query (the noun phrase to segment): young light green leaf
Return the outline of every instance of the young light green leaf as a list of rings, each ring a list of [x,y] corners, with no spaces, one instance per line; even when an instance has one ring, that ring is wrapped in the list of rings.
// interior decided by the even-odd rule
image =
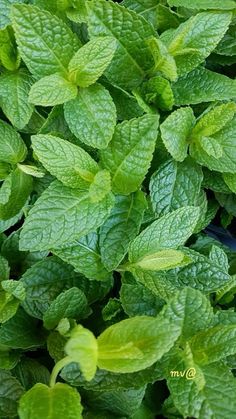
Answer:
[[[0,322],[1,324],[6,322],[13,317],[16,313],[20,303],[17,299],[10,294],[6,292],[2,291],[0,291]]]
[[[170,53],[174,56],[177,67],[178,75],[182,75],[189,72],[199,65],[214,50],[216,46],[223,37],[229,26],[232,16],[231,12],[210,11],[208,12],[203,12],[191,17],[187,21],[183,23],[175,30],[170,33],[165,34],[160,38],[166,45]]]
[[[154,60],[155,64],[153,70],[152,68],[152,72],[159,71],[167,78],[171,81],[175,81],[178,77],[177,72],[177,68],[175,60],[171,54],[169,53],[167,48],[163,42],[155,37],[154,37],[149,40],[148,39],[148,44],[152,53]]]
[[[184,207],[166,215],[155,221],[143,231],[130,243],[129,252],[129,259],[131,263],[135,263],[143,257],[150,254],[161,250],[175,248],[184,244],[193,232],[199,217],[199,209],[195,207]]]
[[[164,249],[166,250],[161,250],[157,252],[146,255],[135,262],[130,264],[125,265],[126,269],[133,271],[133,269],[140,269],[146,271],[155,271],[172,269],[177,266],[181,266],[183,264],[190,263],[190,260],[185,261],[185,254],[179,250],[169,249]]]
[[[208,167],[211,170],[215,170],[220,172],[224,172],[235,173],[236,167],[236,150],[234,146],[235,141],[236,129],[236,116],[234,119],[224,126],[221,130],[217,132],[211,137],[212,141],[210,142],[216,141],[222,149],[222,155],[216,159],[215,155],[211,155],[205,151],[197,141],[190,143],[190,154],[195,158],[197,162]]]
[[[104,331],[97,339],[98,347],[98,367],[113,372],[120,372],[125,373],[138,371],[146,368],[150,366],[164,355],[164,353],[168,352],[178,337],[180,331],[178,326],[160,316],[155,318],[146,316],[139,316],[124,320],[111,326]]]
[[[56,385],[50,388],[46,385],[41,383],[37,383],[21,397],[18,411],[20,419],[26,419],[30,417],[32,419],[41,419],[42,417],[45,419],[63,419],[66,417],[70,419],[74,418],[78,419],[82,419],[82,408],[80,396],[77,390],[63,383],[56,383]]]
[[[150,165],[156,142],[159,119],[157,115],[149,115],[151,114],[130,120],[117,125],[113,138],[107,149],[101,152],[101,160],[106,169],[110,170],[112,177],[112,187],[114,192],[126,195],[137,190],[144,179]]]
[[[75,271],[80,272],[84,275],[89,279],[94,279],[99,281],[108,280],[110,276],[109,272],[107,270],[104,266],[101,260],[100,250],[98,243],[98,234],[94,232],[85,236],[66,247],[59,249],[53,250],[53,253],[59,257],[66,262],[72,265],[75,269]]]
[[[177,162],[173,160],[169,160],[161,165],[157,171],[152,174],[149,187],[151,200],[153,208],[158,217],[159,217],[184,206],[196,205],[196,198],[199,196],[203,175],[201,167],[194,162],[194,160],[188,157],[184,162]]]
[[[8,200],[5,204],[0,204],[0,217],[2,220],[6,220],[10,219],[18,214],[25,204],[32,190],[32,177],[28,175],[23,172],[17,167],[9,176],[11,177],[11,189]]]
[[[235,9],[235,2],[231,0],[224,0],[224,3],[220,0],[196,0],[193,2],[189,2],[189,0],[168,0],[168,4],[172,7],[174,6],[177,7],[183,7],[193,9],[199,9],[203,10],[206,9],[210,9],[217,10],[215,9],[226,10],[230,10]]]
[[[168,151],[172,156],[176,160],[181,162],[187,157],[188,143],[188,138],[195,123],[195,118],[192,110],[189,106],[185,108],[181,108],[171,113],[161,125],[160,128],[163,142]]]
[[[21,69],[16,72],[4,74],[0,78],[0,105],[3,111],[7,117],[10,121],[16,128],[21,129],[28,123],[30,118],[32,115],[34,108],[28,101],[28,97],[31,85],[33,84],[33,78],[25,69]]]
[[[177,82],[172,85],[175,99],[175,104],[178,106],[182,105],[197,104],[203,102],[211,102],[217,100],[221,101],[224,100],[230,100],[236,98],[236,81],[226,76],[209,70],[202,67],[199,67],[190,73],[183,77],[179,78]]]
[[[152,26],[146,20],[135,13],[113,2],[107,2],[100,0],[88,2],[88,26],[89,34],[91,38],[103,36],[113,36],[117,42],[117,48],[111,64],[106,72],[106,76],[111,82],[129,90],[136,87],[141,83],[145,76],[145,71],[151,68],[153,64],[152,56],[148,46],[145,41],[156,34]]]
[[[64,105],[66,122],[67,122],[72,133],[81,141],[90,146],[101,149],[106,148],[111,139],[114,132],[116,120],[116,109],[113,101],[108,91],[101,84],[96,84],[85,88],[80,88],[76,99],[68,102]],[[96,114],[96,120],[94,117]]]
[[[111,177],[109,171],[105,170],[100,170],[94,177],[94,178],[89,188],[89,192],[91,201],[94,202],[98,202],[102,200],[110,191],[111,193]]]
[[[208,155],[218,159],[223,156],[223,150],[222,146],[218,143],[217,142],[214,138],[210,137],[200,137],[198,140],[199,144],[202,148]]]
[[[143,87],[146,103],[153,104],[163,111],[171,110],[174,104],[174,98],[170,82],[163,77],[159,76],[155,76],[150,79],[145,83],[144,82]]]
[[[57,73],[67,74],[67,67],[73,55],[78,49],[80,45],[80,41],[65,23],[56,16],[45,10],[41,10],[34,6],[17,4],[12,7],[12,22],[15,33],[18,46],[22,58],[31,72],[37,77],[42,77]]]
[[[92,332],[80,325],[77,325],[72,331],[69,339],[65,346],[65,352],[72,362],[78,362],[85,379],[88,381],[92,380],[96,372],[97,367],[98,353],[98,346],[97,341],[95,337]]]
[[[10,125],[3,121],[0,121],[0,160],[8,163],[15,164],[25,159],[27,153],[27,149],[21,137]]]
[[[108,216],[113,205],[113,197],[110,193],[103,200],[98,203],[92,203],[87,192],[68,188],[57,181],[53,181],[50,185],[42,194],[34,206],[30,211],[28,216],[25,221],[20,237],[20,246],[21,250],[41,251],[60,247],[68,243],[73,243],[73,241],[97,229],[105,220]]]
[[[100,238],[99,242],[100,244],[102,261],[108,270],[112,270],[116,268],[122,260],[128,249],[129,242],[136,236],[139,231],[145,209],[147,204],[143,192],[138,191],[128,196],[117,195],[115,204],[110,215],[100,229]]]
[[[6,204],[9,200],[11,194],[12,186],[12,174],[8,175],[1,185],[0,190],[0,205],[2,205]]]
[[[236,105],[233,101],[229,103],[223,104],[215,107],[209,111],[203,114],[198,120],[196,124],[191,133],[191,138],[193,141],[202,137],[209,137],[220,131],[222,129],[232,120],[236,111]]]
[[[114,38],[107,36],[102,37],[96,37],[80,48],[70,61],[68,69],[69,69],[69,79],[74,83],[81,87],[87,87],[90,85],[95,83],[98,79],[104,72],[110,63],[114,55],[116,48],[116,42]]]
[[[53,106],[64,103],[75,98],[77,95],[77,89],[76,85],[71,82],[58,73],[46,76],[34,83],[30,90],[29,95],[29,102],[39,106]]]
[[[33,149],[36,155],[45,168],[53,175],[57,177],[63,184],[72,188],[87,189],[94,178],[99,169],[98,164],[91,158],[89,154],[80,147],[58,137],[50,135],[39,134],[31,137]]]
[[[88,304],[85,294],[79,288],[73,287],[58,295],[44,314],[43,319],[44,325],[48,330],[55,328],[58,324],[61,319],[65,318],[80,319],[85,317],[89,314],[90,310]]]

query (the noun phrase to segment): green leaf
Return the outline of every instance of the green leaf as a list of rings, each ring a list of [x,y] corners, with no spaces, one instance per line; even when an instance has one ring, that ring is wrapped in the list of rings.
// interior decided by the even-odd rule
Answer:
[[[1,285],[3,289],[16,298],[22,301],[25,299],[25,290],[24,286],[21,281],[10,280],[6,279],[1,282]]]
[[[164,304],[164,300],[156,296],[147,288],[142,284],[135,280],[130,273],[125,273],[122,278],[122,285],[120,291],[120,300],[123,308],[126,314],[130,317],[132,317],[140,315],[155,316],[159,313],[161,309]]]
[[[48,384],[50,377],[50,375],[48,369],[42,364],[41,364],[34,359],[29,358],[25,357],[22,357],[19,363],[18,363],[14,369],[14,374],[19,380],[26,390],[28,390],[32,387],[38,382],[45,384]]]
[[[157,25],[157,15],[158,5],[159,7],[157,0],[123,0],[122,3],[125,7],[136,12],[138,14],[142,16],[147,20],[151,22],[154,27]]]
[[[64,105],[65,113],[65,118],[72,133],[81,141],[87,145],[101,149],[106,148],[113,135],[116,121],[116,109],[112,99],[108,91],[100,84],[96,84],[85,88],[80,88],[76,99],[68,102]],[[96,114],[96,120],[94,117]]]
[[[146,102],[150,104],[153,104],[159,108],[164,111],[169,110],[171,110],[174,104],[174,98],[171,86],[169,81],[164,78],[160,76],[155,76],[157,77],[152,77],[148,82],[144,83],[143,88]]]
[[[8,371],[0,370],[0,415],[2,418],[9,417],[16,417],[17,413],[18,402],[20,398],[24,393],[24,389],[16,378]]]
[[[57,73],[67,74],[67,67],[72,57],[79,47],[81,43],[76,36],[65,23],[56,16],[46,11],[30,5],[21,5],[19,4],[12,7],[12,22],[15,33],[18,46],[22,58],[31,72],[37,77],[42,77]]]
[[[26,419],[30,417],[32,419],[39,419],[43,417],[45,419],[62,419],[66,417],[70,418],[82,419],[82,408],[80,396],[76,389],[62,383],[57,383],[54,387],[50,388],[44,384],[38,383],[28,391],[21,398],[18,411],[20,419]]]
[[[72,265],[75,269],[75,271],[80,272],[84,275],[89,279],[95,279],[101,281],[110,279],[110,275],[106,269],[103,265],[101,258],[100,251],[98,243],[98,234],[94,232],[87,235],[76,241],[68,247],[64,247],[60,249],[52,250],[56,255],[66,262]]]
[[[195,163],[191,158],[187,158],[184,162],[177,162],[173,160],[169,160],[161,165],[157,171],[152,174],[149,187],[152,204],[153,209],[157,215],[159,217],[184,206],[196,205],[196,198],[199,196],[203,175],[201,167]]]
[[[222,149],[222,155],[217,158],[213,155],[208,155],[198,142],[191,142],[190,147],[190,152],[191,156],[195,158],[197,162],[208,167],[211,170],[215,170],[220,172],[224,172],[235,173],[236,167],[236,150],[234,146],[235,141],[236,125],[236,116],[234,119],[224,126],[221,130],[217,132],[211,137],[212,141],[210,142],[216,141]]]
[[[14,32],[11,26],[8,26],[4,29],[0,29],[0,59],[1,63],[7,70],[11,71],[15,71],[19,66],[20,62],[20,58],[17,49],[14,34]]]
[[[124,266],[125,268],[132,271],[138,269],[146,271],[155,271],[172,269],[177,266],[181,266],[183,264],[190,263],[191,259],[185,260],[185,254],[179,250],[170,249],[162,250],[157,252],[146,255],[135,262]]]
[[[175,60],[171,54],[169,53],[167,48],[163,42],[159,39],[158,39],[154,37],[149,40],[148,39],[148,44],[152,53],[154,60],[155,64],[153,70],[152,68],[152,72],[159,71],[167,78],[171,81],[175,81],[178,77],[177,72],[177,68]]]
[[[172,156],[176,160],[182,162],[187,156],[188,144],[187,140],[195,123],[195,118],[192,110],[189,106],[185,108],[181,108],[171,113],[160,126],[161,133],[164,144],[168,151]]]
[[[3,182],[0,189],[0,205],[2,205],[6,204],[9,200],[11,194],[12,184],[12,176],[11,174],[6,177],[6,178]]]
[[[179,327],[160,316],[155,318],[146,316],[139,316],[124,320],[111,326],[104,331],[97,339],[98,345],[98,367],[109,371],[126,373],[138,371],[146,368],[150,366],[164,355],[173,345],[179,334]]]
[[[22,139],[18,133],[8,124],[6,122],[0,121],[0,160],[8,163],[15,164],[25,159],[27,151],[26,147]]]
[[[77,97],[77,89],[76,85],[71,82],[58,73],[50,75],[44,77],[36,82],[31,88],[29,94],[29,102],[39,106],[52,106],[64,103]]]
[[[183,77],[179,78],[177,82],[172,85],[175,99],[175,104],[178,106],[182,105],[197,104],[203,102],[210,102],[218,100],[221,101],[234,99],[236,96],[236,81],[224,75],[216,73],[202,67],[200,67]]]
[[[4,28],[11,23],[10,20],[10,15],[11,5],[15,4],[16,3],[23,3],[26,1],[24,0],[0,0],[0,28]]]
[[[89,189],[90,198],[92,202],[99,202],[103,199],[104,199],[106,195],[110,192],[111,192],[111,177],[109,171],[105,170],[100,170],[94,177],[93,181],[90,186]]]
[[[236,325],[220,325],[214,327],[207,330],[203,330],[195,335],[189,342],[194,359],[199,365],[209,364],[218,361],[236,353]]]
[[[185,341],[193,336],[198,332],[208,328],[213,323],[214,313],[210,303],[209,299],[205,296],[199,291],[192,288],[186,287],[179,291],[169,300],[167,304],[163,309],[162,313],[164,317],[175,322],[181,325],[181,339]]]
[[[11,193],[8,200],[6,204],[0,204],[0,218],[3,220],[7,220],[17,215],[22,208],[25,204],[32,190],[32,177],[24,173],[17,168],[11,174]]]
[[[91,202],[88,193],[83,191],[68,188],[57,181],[53,181],[50,185],[42,194],[30,211],[28,216],[25,221],[20,237],[20,246],[21,250],[41,251],[60,247],[68,243],[72,243],[76,240],[92,231],[95,231],[105,220],[108,216],[113,205],[114,198],[111,194],[107,195],[104,199],[98,203]]]
[[[203,12],[191,17],[187,21],[183,23],[176,29],[170,33],[165,34],[160,38],[166,45],[170,53],[174,56],[177,67],[178,75],[183,75],[189,72],[199,65],[212,52],[223,37],[228,28],[231,21],[232,15],[230,12],[208,11],[210,12]]]
[[[3,111],[12,124],[18,129],[24,128],[29,121],[32,115],[34,108],[28,101],[28,97],[31,86],[33,83],[33,79],[31,75],[25,69],[21,69],[16,72],[4,74],[0,77],[0,105]]]
[[[9,278],[10,268],[7,260],[1,255],[0,256],[0,282],[4,280],[8,280]]]
[[[88,381],[92,380],[96,372],[97,367],[98,351],[98,347],[96,339],[92,332],[80,325],[78,325],[71,331],[70,337],[65,346],[65,352],[72,362],[78,362],[81,370],[85,379]]]
[[[232,192],[236,194],[236,175],[233,173],[224,173],[223,176],[223,178],[226,184]],[[224,191],[219,191],[222,192]]]
[[[173,6],[178,7],[183,7],[193,9],[210,9],[217,10],[215,9],[226,10],[230,10],[235,8],[235,2],[231,0],[224,0],[224,3],[220,0],[195,0],[194,2],[190,2],[187,0],[168,0],[168,3],[172,8]]]
[[[198,141],[200,146],[208,155],[218,159],[223,156],[223,150],[221,146],[214,138],[210,137],[200,137]]]
[[[99,242],[100,244],[102,261],[108,270],[112,270],[116,268],[122,260],[128,250],[128,246],[130,241],[135,238],[135,237],[139,231],[145,209],[147,204],[143,192],[138,191],[128,196],[117,195],[115,204],[110,214],[110,215],[100,229]]]
[[[69,71],[69,79],[79,86],[84,88],[96,82],[98,79],[104,72],[110,63],[114,55],[116,48],[116,42],[114,38],[107,36],[94,38],[90,41],[81,48],[78,51],[73,57],[70,62],[68,67]]]
[[[6,292],[2,291],[0,291],[0,323],[5,323],[15,315],[19,306],[19,301],[14,297],[12,297],[12,295]]]
[[[204,378],[204,386],[199,388],[197,384],[197,379],[187,379],[183,377],[176,378],[169,375],[167,380],[169,389],[170,391],[175,405],[181,414],[185,417],[197,417],[202,418],[207,417],[218,418],[227,416],[231,417],[234,413],[236,405],[235,400],[235,393],[236,387],[235,382],[235,378],[228,368],[218,362],[214,364],[202,366],[198,373]],[[181,358],[172,359],[172,365],[170,370],[186,371],[189,367],[185,365],[185,364]]]
[[[48,330],[55,328],[58,324],[61,319],[65,318],[80,319],[86,317],[89,313],[89,309],[87,300],[85,294],[79,288],[73,287],[61,293],[56,298],[51,304],[45,313],[43,317],[44,325]]]
[[[229,269],[229,264],[227,255],[226,254],[223,249],[215,245],[213,245],[210,252],[209,257],[215,264],[221,267],[224,267],[226,273]]]
[[[38,158],[43,165],[50,173],[58,178],[64,185],[72,188],[87,189],[94,178],[99,169],[97,163],[91,158],[89,154],[80,147],[58,137],[41,134],[40,135],[32,136],[32,143],[33,149]]]
[[[42,319],[44,314],[59,294],[73,286],[80,287],[80,283],[84,283],[78,274],[76,274],[71,266],[63,262],[58,258],[53,256],[44,259],[36,263],[28,269],[26,271],[21,278],[20,282],[22,283],[26,291],[26,297],[22,305],[27,313],[31,316]]]
[[[150,165],[156,142],[158,125],[159,118],[155,115],[145,115],[142,117],[130,120],[117,125],[113,138],[106,150],[102,151],[101,158],[103,164],[112,174],[112,187],[114,192],[126,195],[137,190],[144,179]]]
[[[88,27],[90,38],[101,36],[113,36],[117,42],[117,48],[111,64],[105,74],[111,82],[125,88],[131,89],[136,87],[141,83],[145,76],[145,71],[151,68],[153,64],[151,53],[148,46],[145,41],[156,34],[152,26],[145,19],[117,4],[112,2],[108,2],[101,0],[88,2]]]
[[[129,259],[131,263],[135,263],[145,256],[151,254],[160,250],[176,248],[177,247],[183,245],[193,232],[199,217],[199,209],[194,207],[184,207],[166,215],[155,221],[143,231],[130,243],[129,252]]]
[[[14,349],[28,349],[38,347],[43,345],[45,340],[41,330],[39,328],[36,320],[31,317],[20,307],[15,315],[15,316],[2,325],[0,329],[0,344],[8,346]]]

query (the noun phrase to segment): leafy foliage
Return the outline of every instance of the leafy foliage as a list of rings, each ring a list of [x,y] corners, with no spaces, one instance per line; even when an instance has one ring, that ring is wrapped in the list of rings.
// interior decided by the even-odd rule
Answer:
[[[235,419],[236,363],[236,254],[235,238],[225,228],[234,231],[236,212],[236,82],[233,77],[236,60],[235,24],[236,0],[0,0],[0,417],[4,419],[114,419],[194,418],[201,419]]]

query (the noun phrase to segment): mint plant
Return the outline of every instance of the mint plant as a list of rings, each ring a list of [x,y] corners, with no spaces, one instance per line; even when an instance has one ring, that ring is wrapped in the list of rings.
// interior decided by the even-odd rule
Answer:
[[[0,0],[0,338],[0,418],[39,419],[142,419],[167,418],[232,419],[236,417],[236,252],[234,233],[236,210],[236,84],[233,71],[236,61],[235,0],[58,0]]]

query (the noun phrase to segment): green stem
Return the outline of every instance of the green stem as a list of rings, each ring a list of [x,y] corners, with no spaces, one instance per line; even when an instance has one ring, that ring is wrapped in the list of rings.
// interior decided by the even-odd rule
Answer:
[[[57,376],[61,370],[61,369],[67,365],[71,362],[72,362],[70,357],[69,356],[65,356],[67,357],[61,359],[61,360],[56,363],[52,371],[49,385],[52,387],[56,384],[56,380]]]

